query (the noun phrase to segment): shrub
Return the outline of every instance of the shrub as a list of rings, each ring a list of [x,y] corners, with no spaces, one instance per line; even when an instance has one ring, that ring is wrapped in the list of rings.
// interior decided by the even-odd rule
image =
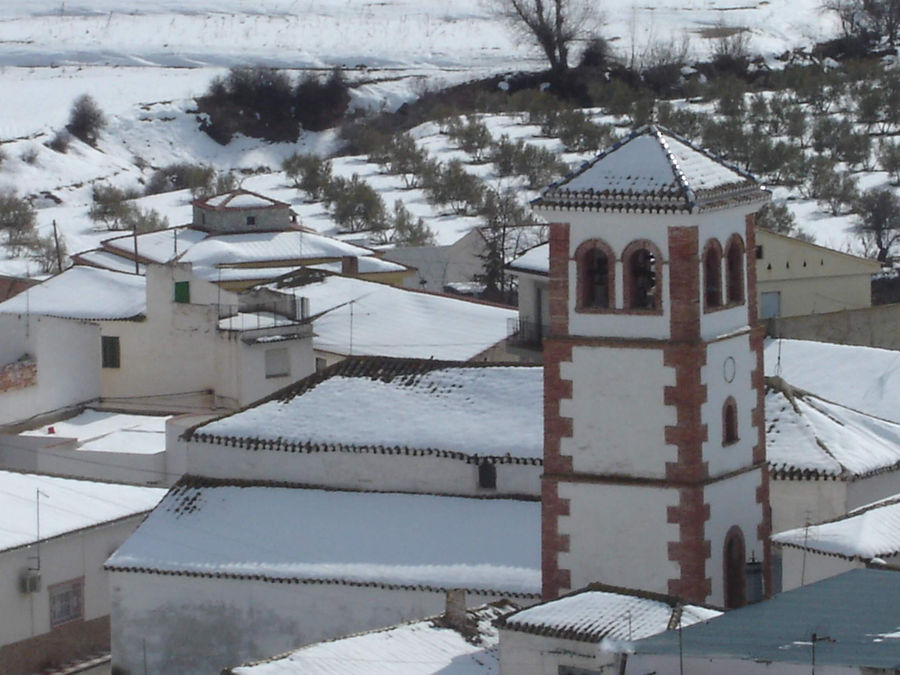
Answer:
[[[40,268],[43,273],[61,272],[67,253],[64,241],[49,235],[49,236],[36,238],[33,243],[29,248],[28,256],[30,260],[37,262]]]
[[[426,186],[432,201],[438,204],[447,205],[458,215],[464,215],[476,212],[481,205],[484,189],[480,180],[474,176],[466,172],[460,160],[451,160],[441,168],[435,181],[430,185]]]
[[[322,198],[327,187],[332,179],[332,163],[316,155],[295,153],[284,159],[282,165],[283,169],[295,188],[301,190],[306,193],[308,199],[314,201]]]
[[[557,119],[557,133],[566,150],[574,152],[595,151],[600,147],[604,147],[610,144],[614,137],[612,129],[609,125],[599,125],[593,122],[591,116],[579,110],[571,110],[560,114]]]
[[[294,91],[294,114],[302,128],[311,131],[320,131],[331,127],[341,120],[349,107],[350,100],[349,87],[340,68],[335,68],[324,82],[314,75],[307,76],[298,83]]]
[[[415,219],[405,207],[401,200],[396,200],[394,206],[394,211],[392,221],[392,226],[394,230],[393,242],[398,245],[411,246],[425,246],[434,244],[434,232],[426,225],[421,217]]]
[[[14,253],[22,250],[34,244],[37,238],[36,227],[36,212],[26,199],[18,197],[14,190],[0,190],[0,230],[5,236],[5,243]]]
[[[154,209],[144,209],[134,206],[130,210],[123,223],[125,229],[137,231],[139,233],[155,231],[168,228],[170,223],[167,218]]]
[[[580,62],[581,67],[601,68],[606,66],[610,62],[612,55],[612,49],[608,40],[600,36],[596,36],[589,39],[581,55]]]
[[[106,119],[96,102],[91,96],[84,94],[77,98],[73,104],[66,129],[74,136],[91,146],[95,146],[100,132],[106,126]]]
[[[140,195],[136,190],[124,190],[111,185],[101,185],[94,185],[92,192],[93,203],[89,211],[89,216],[93,221],[104,223],[109,230],[128,229],[125,223],[132,215],[132,211],[137,208],[128,202]]]
[[[469,154],[474,162],[484,162],[485,154],[492,143],[492,137],[486,125],[478,119],[464,120],[457,118],[448,124],[447,135],[457,144],[460,149]]]
[[[704,116],[687,108],[677,108],[665,101],[659,103],[657,112],[659,123],[674,132],[690,141],[697,141],[702,137]]]
[[[820,159],[813,162],[811,166],[808,191],[811,197],[815,198],[821,207],[827,208],[830,214],[836,216],[843,214],[847,206],[852,205],[858,197],[857,183],[855,178],[846,173],[836,171],[834,163]]]
[[[196,165],[188,163],[175,163],[157,170],[152,174],[145,188],[145,193],[149,195],[184,189],[190,189],[194,198],[204,194],[211,194],[215,191],[216,172],[212,167],[205,165]]]
[[[893,184],[900,184],[900,145],[892,142],[882,142],[880,145],[878,159],[884,171],[888,173]]]
[[[6,159],[6,155],[5,151],[1,148],[0,149],[0,167]]]
[[[62,130],[57,132],[56,132],[51,140],[47,142],[47,147],[59,153],[64,154],[68,151],[71,140],[71,135],[68,131]]]
[[[859,214],[855,230],[859,235],[866,247],[874,247],[879,262],[886,262],[893,247],[900,242],[900,198],[890,189],[873,189],[865,192],[861,195],[857,203],[857,207]]]
[[[421,184],[425,167],[429,160],[427,152],[419,148],[413,137],[408,134],[400,134],[393,139],[387,150],[387,167],[392,174],[400,175],[403,179],[405,186],[409,189],[417,187]]]
[[[24,162],[30,165],[33,165],[37,163],[38,156],[38,152],[37,148],[33,146],[28,146],[22,153],[20,157]],[[2,157],[0,157],[0,164],[2,164]],[[1,150],[0,154],[2,154]]]
[[[332,211],[332,217],[339,226],[347,231],[354,232],[369,230],[380,230],[386,227],[386,219],[385,206],[382,198],[368,183],[355,174],[348,180],[338,177],[331,181],[325,195],[326,203]]]

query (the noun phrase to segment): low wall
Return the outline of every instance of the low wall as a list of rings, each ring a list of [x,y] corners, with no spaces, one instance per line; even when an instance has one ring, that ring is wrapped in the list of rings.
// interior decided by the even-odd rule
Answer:
[[[802,316],[766,320],[766,331],[768,336],[773,337],[819,341],[840,344],[864,346],[900,350],[900,333],[897,329],[900,324],[900,304],[890,304],[857,309]]]

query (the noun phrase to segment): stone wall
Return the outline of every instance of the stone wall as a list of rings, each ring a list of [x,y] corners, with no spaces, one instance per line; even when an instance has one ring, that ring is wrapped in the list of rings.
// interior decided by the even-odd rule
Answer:
[[[808,340],[900,350],[900,332],[896,329],[900,322],[900,304],[890,304],[851,310],[846,310],[821,314],[766,320],[766,334],[771,337]]]

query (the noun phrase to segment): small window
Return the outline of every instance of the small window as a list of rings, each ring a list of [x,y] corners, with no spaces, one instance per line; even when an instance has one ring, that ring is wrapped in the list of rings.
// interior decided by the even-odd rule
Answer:
[[[177,303],[190,303],[190,281],[178,281],[174,283],[174,301]]]
[[[479,488],[496,489],[497,475],[495,464],[483,459],[478,468],[479,482]]]
[[[101,336],[102,368],[120,368],[120,344],[119,337],[115,336]]]
[[[51,586],[48,589],[50,604],[50,619],[51,627],[56,627],[69,622],[83,619],[83,577]]]
[[[285,348],[278,348],[274,349],[270,349],[265,352],[265,360],[266,378],[284,377],[290,375],[290,364],[288,350]]]
[[[316,357],[315,362],[316,372],[321,372],[326,369],[327,365],[326,359],[322,357]]]
[[[755,249],[756,257],[756,259],[763,259],[764,257],[764,252],[763,245],[757,245]]]
[[[723,445],[728,445],[738,441],[738,428],[737,409],[735,400],[730,396],[726,401],[723,407]]]
[[[253,226],[256,224],[256,220],[255,216],[247,216],[246,219],[246,224],[249,226]]]

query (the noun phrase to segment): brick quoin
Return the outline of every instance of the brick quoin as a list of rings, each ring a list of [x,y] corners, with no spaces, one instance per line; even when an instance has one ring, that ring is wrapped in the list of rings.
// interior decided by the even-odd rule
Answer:
[[[757,536],[763,547],[763,571],[764,593],[765,597],[770,597],[772,593],[772,571],[771,558],[772,550],[770,538],[772,527],[772,521],[769,491],[769,475],[765,464],[761,470],[761,483],[756,492],[756,500],[761,509],[761,521],[757,530]]]
[[[706,576],[706,561],[711,557],[711,544],[705,537],[705,524],[710,518],[710,506],[704,500],[704,490],[702,486],[682,488],[679,492],[679,506],[667,508],[667,522],[679,526],[679,541],[668,543],[668,558],[680,566],[680,578],[668,580],[668,593],[691,602],[703,603],[711,593],[711,579]]]
[[[559,481],[545,477],[542,482],[542,595],[544,600],[554,599],[571,589],[571,571],[559,568],[559,553],[569,552],[569,535],[559,534],[558,521],[559,517],[569,515],[569,500],[560,498],[558,492]]]
[[[669,288],[671,307],[670,331],[672,342],[700,340],[700,319],[699,252],[698,231],[697,226],[692,227],[673,227],[669,229]]]
[[[569,265],[570,229],[568,223],[554,223],[549,226],[549,308],[550,324],[549,328],[551,336],[563,336],[568,334],[569,277],[568,279]]]

